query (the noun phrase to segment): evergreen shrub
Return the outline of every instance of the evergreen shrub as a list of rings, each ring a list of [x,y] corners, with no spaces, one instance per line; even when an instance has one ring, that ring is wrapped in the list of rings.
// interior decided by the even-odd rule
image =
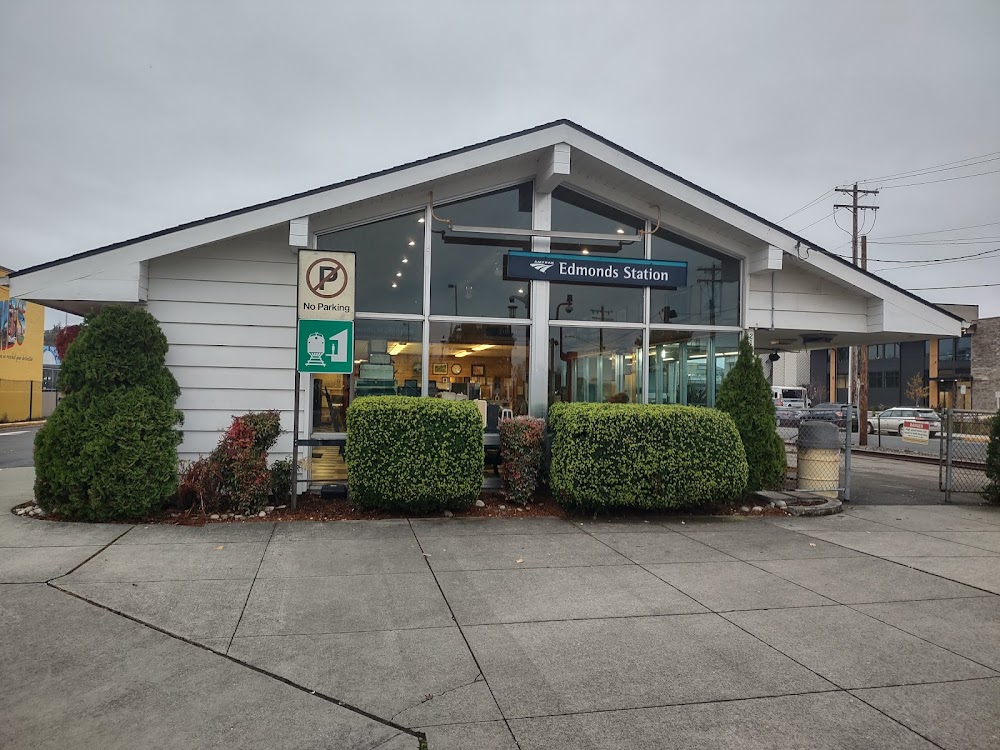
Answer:
[[[742,441],[749,469],[747,491],[752,492],[764,489],[780,489],[784,482],[786,467],[785,443],[777,432],[776,414],[770,387],[765,377],[761,361],[754,353],[748,337],[744,336],[740,342],[738,358],[734,366],[722,382],[717,395],[716,408],[728,414],[734,421]]]
[[[990,435],[987,449],[985,470],[987,481],[983,494],[984,499],[993,504],[1000,504],[1000,409],[991,420]]]
[[[504,492],[506,499],[510,502],[523,505],[530,501],[538,485],[544,452],[545,420],[527,416],[519,416],[500,421],[499,428],[501,463],[498,471],[504,482]]]
[[[697,407],[664,405],[559,403],[550,408],[549,421],[552,438],[549,484],[561,504],[573,510],[594,511],[613,508],[659,509],[710,507],[739,497],[746,490],[747,464],[738,433],[730,417],[718,411]]]
[[[483,425],[479,410],[472,401],[458,401],[400,396],[368,396],[352,399],[347,412],[347,442],[345,452],[350,498],[364,509],[399,509],[417,512],[429,512],[467,507],[478,498],[483,481],[484,459]]]
[[[67,349],[59,384],[66,394],[35,438],[35,499],[42,508],[75,520],[98,521],[140,518],[162,507],[175,493],[177,486],[177,448],[183,435],[177,428],[184,416],[174,406],[180,389],[164,362],[168,344],[155,318],[140,308],[114,306],[87,317],[75,341]]]

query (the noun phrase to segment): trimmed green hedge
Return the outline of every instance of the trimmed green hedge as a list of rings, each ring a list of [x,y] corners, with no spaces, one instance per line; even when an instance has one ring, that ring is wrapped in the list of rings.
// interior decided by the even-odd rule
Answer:
[[[550,486],[560,503],[571,509],[592,511],[607,508],[669,509],[711,506],[740,497],[746,487],[748,467],[740,437],[731,418],[718,411],[699,407],[629,404],[560,404],[554,404],[549,414],[549,425],[552,435]]]
[[[353,399],[348,409],[346,457],[350,498],[361,507],[376,509],[390,508],[425,512],[466,507],[478,498],[483,481],[484,451],[482,417],[472,401],[457,401],[399,396],[371,396]]]

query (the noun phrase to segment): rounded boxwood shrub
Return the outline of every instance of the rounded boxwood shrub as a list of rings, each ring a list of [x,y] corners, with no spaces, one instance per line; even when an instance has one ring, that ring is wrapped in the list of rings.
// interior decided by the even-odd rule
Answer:
[[[549,423],[552,433],[550,487],[561,503],[570,509],[592,511],[614,508],[663,509],[713,506],[739,497],[745,490],[747,478],[747,462],[736,427],[728,416],[718,411],[699,407],[607,403],[603,404],[557,404],[551,409]]]
[[[168,344],[155,318],[140,308],[110,307],[88,318],[66,354],[60,383],[66,394],[35,438],[36,500],[43,509],[72,519],[94,521],[139,518],[159,508],[173,496],[177,488],[178,447],[182,434],[176,429],[183,415],[173,407],[180,390],[164,362]]]
[[[399,396],[372,396],[356,398],[350,404],[347,414],[347,441],[345,453],[350,498],[364,509],[401,509],[424,512],[466,507],[478,498],[483,481],[484,459],[483,424],[479,410],[473,402]]]
[[[716,408],[730,415],[735,423],[741,437],[749,468],[747,491],[753,492],[763,489],[780,489],[784,481],[786,469],[786,457],[784,443],[776,428],[776,414],[770,387],[765,377],[761,361],[755,354],[747,336],[743,336],[740,342],[738,358],[733,368],[725,377],[719,389],[716,402]]]

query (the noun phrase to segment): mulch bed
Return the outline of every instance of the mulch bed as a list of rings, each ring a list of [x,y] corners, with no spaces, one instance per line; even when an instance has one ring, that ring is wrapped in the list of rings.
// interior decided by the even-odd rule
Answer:
[[[258,516],[211,519],[202,513],[169,508],[140,520],[126,523],[202,526],[211,523],[259,523],[297,521],[375,520],[426,517],[441,517],[443,513],[415,514],[396,511],[367,511],[356,508],[347,499],[327,499],[315,494],[304,494],[299,497],[296,510],[280,505],[263,517]],[[505,518],[552,517],[569,520],[578,519],[620,519],[662,520],[710,515],[721,516],[789,516],[786,511],[765,505],[762,512],[746,513],[741,511],[741,507],[752,507],[756,504],[750,501],[733,503],[711,511],[631,511],[606,514],[584,514],[572,513],[561,507],[551,495],[540,493],[530,505],[519,507],[506,502],[501,492],[483,491],[480,496],[485,507],[473,507],[452,513],[455,518]],[[43,517],[27,516],[41,520],[65,521],[59,514],[53,513]],[[14,506],[13,510],[34,507],[33,501]]]

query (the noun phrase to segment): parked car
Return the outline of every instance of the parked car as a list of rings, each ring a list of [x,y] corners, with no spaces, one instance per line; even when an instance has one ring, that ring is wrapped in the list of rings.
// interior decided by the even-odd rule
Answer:
[[[778,426],[797,426],[800,422],[804,413],[804,409],[788,407],[776,407],[776,419]]]
[[[802,420],[813,420],[834,422],[841,429],[845,428],[846,424],[846,414],[848,405],[845,403],[823,403],[812,407],[804,412],[802,416]],[[857,432],[859,427],[858,413],[856,407],[852,405],[851,412],[852,410],[851,428],[852,432]]]
[[[942,424],[940,416],[933,409],[908,407],[897,407],[888,409],[869,419],[867,427],[869,434],[874,434],[878,432],[902,434],[904,421],[919,421],[929,423],[931,439],[941,434]]]

